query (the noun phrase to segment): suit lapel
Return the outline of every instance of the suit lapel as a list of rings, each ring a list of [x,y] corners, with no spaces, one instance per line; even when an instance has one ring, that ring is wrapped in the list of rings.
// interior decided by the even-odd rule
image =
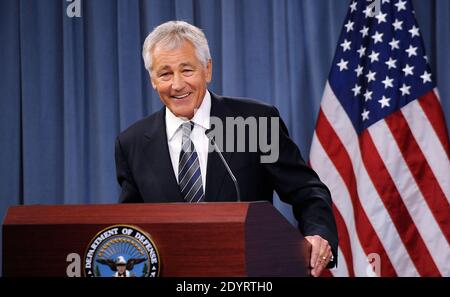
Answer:
[[[184,202],[182,197],[174,174],[169,152],[166,133],[165,118],[165,107],[158,114],[156,120],[147,131],[144,135],[145,139],[143,148],[146,161],[149,165],[148,171],[149,169],[154,179],[153,184],[157,185],[163,198],[171,202]]]
[[[228,174],[224,165],[218,153],[210,148],[208,156],[205,197],[206,201],[215,201],[219,197],[222,186],[225,178]],[[222,98],[210,92],[211,96],[211,109],[210,116],[220,118],[223,124],[223,128],[225,129],[225,121],[227,116],[232,116],[230,112],[223,102]],[[232,152],[225,152],[226,144],[226,134],[224,130],[222,154],[229,165],[233,154]]]

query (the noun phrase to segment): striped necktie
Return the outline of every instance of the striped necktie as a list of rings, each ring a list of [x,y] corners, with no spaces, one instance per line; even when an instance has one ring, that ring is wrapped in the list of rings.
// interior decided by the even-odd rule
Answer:
[[[193,143],[190,137],[194,124],[193,122],[187,122],[182,125],[182,146],[180,154],[178,172],[178,180],[179,186],[182,196],[186,202],[193,202],[191,203],[199,202],[204,198],[204,194],[201,174],[198,156]]]

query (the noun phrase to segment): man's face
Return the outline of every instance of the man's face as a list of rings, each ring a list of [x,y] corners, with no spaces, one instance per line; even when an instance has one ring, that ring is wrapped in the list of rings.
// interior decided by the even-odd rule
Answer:
[[[151,80],[153,88],[158,92],[161,100],[172,112],[175,116],[191,119],[194,115],[195,110],[198,109],[202,102],[205,94],[208,82],[210,82],[212,74],[212,63],[210,59],[205,68],[196,55],[194,46],[189,42],[185,41],[182,47],[172,50],[167,50],[157,45],[152,52],[152,71]]]

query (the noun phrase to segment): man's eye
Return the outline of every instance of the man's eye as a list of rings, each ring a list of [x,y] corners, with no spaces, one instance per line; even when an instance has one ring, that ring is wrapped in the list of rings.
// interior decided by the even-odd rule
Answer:
[[[183,72],[183,74],[189,75],[193,73],[193,70],[191,69],[185,69],[181,72]]]
[[[171,73],[169,72],[164,72],[160,74],[159,73],[159,78],[164,81],[166,81],[170,80],[171,76]]]

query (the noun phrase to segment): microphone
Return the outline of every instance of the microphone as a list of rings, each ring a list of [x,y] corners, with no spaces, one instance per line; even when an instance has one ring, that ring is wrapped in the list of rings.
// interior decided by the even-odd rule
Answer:
[[[222,154],[219,148],[215,142],[212,136],[209,135],[209,132],[213,129],[207,129],[205,132],[206,137],[210,140],[211,144],[213,144],[214,148],[214,150],[218,153],[232,180],[234,184],[237,196],[237,202],[241,202],[239,187],[237,180],[231,170],[228,164]]]

